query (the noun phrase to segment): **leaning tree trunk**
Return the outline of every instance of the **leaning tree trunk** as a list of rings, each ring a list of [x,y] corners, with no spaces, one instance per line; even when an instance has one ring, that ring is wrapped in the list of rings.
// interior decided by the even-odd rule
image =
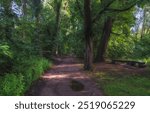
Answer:
[[[110,18],[109,16],[105,22],[103,30],[103,33],[98,47],[96,59],[97,62],[104,62],[105,61],[105,57],[104,59],[107,48],[110,37],[112,27],[113,23],[111,16]]]
[[[90,70],[92,69],[93,59],[93,48],[92,33],[92,28],[91,13],[91,0],[84,0],[84,26],[85,32],[84,30],[85,40],[85,56],[84,69],[86,70]]]

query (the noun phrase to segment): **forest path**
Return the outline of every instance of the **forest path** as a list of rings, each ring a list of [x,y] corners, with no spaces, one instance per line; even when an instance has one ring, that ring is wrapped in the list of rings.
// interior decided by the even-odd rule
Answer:
[[[75,58],[71,57],[68,57],[64,58],[55,58],[55,65],[48,71],[34,84],[33,85],[28,92],[27,95],[40,96],[98,96],[102,95],[102,93],[98,87],[97,87],[95,82],[91,79],[83,69],[83,64],[81,64],[79,60]]]

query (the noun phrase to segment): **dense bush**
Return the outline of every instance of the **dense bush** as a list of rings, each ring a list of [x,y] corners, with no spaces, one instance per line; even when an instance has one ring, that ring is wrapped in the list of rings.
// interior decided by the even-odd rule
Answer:
[[[23,75],[26,88],[29,89],[27,88],[31,85],[32,81],[33,81],[39,78],[40,75],[49,67],[49,63],[48,60],[44,59],[45,58],[35,57],[31,57],[27,59],[20,58],[22,59],[18,59],[14,65],[14,69],[13,69],[15,73],[22,73],[22,75]]]
[[[13,73],[11,74],[7,74],[1,77],[0,80],[1,81],[0,88],[0,95],[23,95],[25,91],[29,88],[33,81],[37,80],[43,73],[46,69],[48,69],[50,65],[49,64],[48,60],[47,60],[43,58],[30,57],[29,59],[21,58],[23,59],[17,62],[16,60],[15,65],[13,65]]]
[[[2,75],[11,71],[12,65],[12,53],[9,46],[6,44],[1,44],[0,42],[0,75]]]
[[[25,85],[24,87],[23,76],[20,74],[6,74],[5,76],[1,78],[0,91],[0,95],[2,95],[9,96],[9,95],[13,96],[18,95],[22,95],[24,91],[24,89]]]
[[[135,45],[134,42],[134,38],[132,37],[120,37],[112,36],[110,41],[109,42],[109,46],[107,52],[107,56],[112,59],[129,58],[127,57],[131,56],[129,55],[133,53],[133,49]]]
[[[148,35],[146,35],[142,37],[143,38],[138,41],[137,42],[135,46],[133,56],[137,58],[150,58],[150,36]]]

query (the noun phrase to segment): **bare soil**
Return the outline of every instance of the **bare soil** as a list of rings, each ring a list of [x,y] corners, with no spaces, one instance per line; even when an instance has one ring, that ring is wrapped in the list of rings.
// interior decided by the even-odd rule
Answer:
[[[50,70],[47,71],[39,80],[35,82],[27,93],[26,95],[29,96],[99,96],[103,95],[99,88],[98,88],[96,84],[87,74],[88,73],[83,70],[83,65],[78,59],[71,57],[67,57],[63,58],[54,58],[55,63]]]

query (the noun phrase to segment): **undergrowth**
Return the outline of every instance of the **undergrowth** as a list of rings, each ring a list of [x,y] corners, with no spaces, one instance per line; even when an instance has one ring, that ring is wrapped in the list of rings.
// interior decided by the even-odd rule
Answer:
[[[28,89],[31,85],[33,81],[37,80],[44,72],[46,70],[51,66],[51,62],[50,64],[49,61],[43,58],[38,57],[29,57],[31,58],[25,59],[25,58],[21,60],[21,59],[15,61],[15,64],[13,66],[13,71],[2,76],[0,76],[0,95],[5,95],[9,96],[9,95],[13,96],[20,95],[24,95],[24,94]]]

